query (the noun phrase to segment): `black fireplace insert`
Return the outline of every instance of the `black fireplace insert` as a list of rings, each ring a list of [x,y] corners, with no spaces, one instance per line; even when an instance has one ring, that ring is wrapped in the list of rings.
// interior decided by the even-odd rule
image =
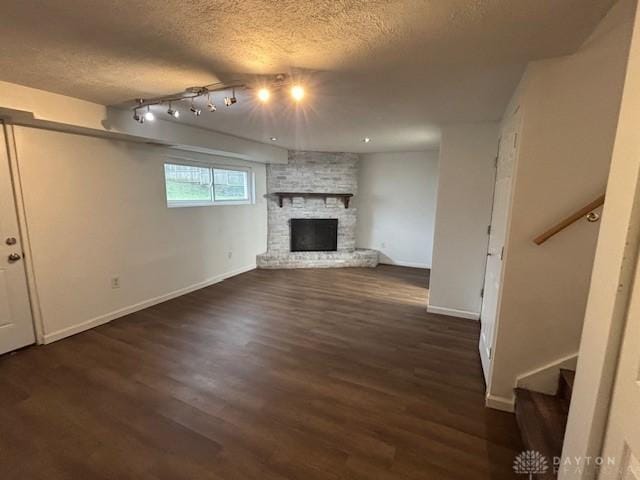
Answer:
[[[338,219],[290,219],[291,235],[291,246],[290,248],[292,252],[324,251],[337,251]]]

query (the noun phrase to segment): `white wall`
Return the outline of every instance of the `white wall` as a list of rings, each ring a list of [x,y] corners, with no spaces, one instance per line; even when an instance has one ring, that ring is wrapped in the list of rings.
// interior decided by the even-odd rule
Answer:
[[[361,155],[358,183],[358,191],[357,246],[361,248],[371,248],[381,251],[380,262],[420,268],[432,268],[433,235],[438,171],[438,150],[425,152],[381,153]]]
[[[51,341],[104,322],[156,299],[219,280],[229,275],[255,266],[256,255],[266,250],[265,165],[224,158],[224,163],[250,166],[255,174],[257,203],[253,205],[166,208],[163,167],[168,148],[96,138],[24,127],[15,127],[15,137],[31,250],[29,254],[33,263],[42,324],[46,340]],[[120,276],[120,289],[111,289],[111,276]],[[202,161],[212,157],[193,153],[179,152]]]
[[[538,247],[532,239],[558,221],[595,199],[605,190],[618,115],[631,28],[631,15],[615,16],[604,20],[592,37],[575,55],[533,63],[528,67],[523,83],[512,103],[520,105],[523,117],[517,168],[515,175],[510,233],[505,248],[504,274],[489,394],[507,404],[513,401],[513,389],[519,378],[539,369],[557,374],[551,366],[575,354],[578,349],[599,225],[581,220]],[[553,376],[546,386],[554,388]]]
[[[430,282],[429,311],[478,320],[481,306],[481,291],[483,284],[487,250],[487,227],[490,223],[498,138],[498,125],[494,123],[453,125],[443,128],[440,151],[439,174],[432,269]]]

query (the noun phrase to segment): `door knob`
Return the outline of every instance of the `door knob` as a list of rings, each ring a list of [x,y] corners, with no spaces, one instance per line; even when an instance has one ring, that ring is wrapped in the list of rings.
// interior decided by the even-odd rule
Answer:
[[[21,255],[17,253],[13,253],[8,256],[9,263],[10,262],[12,263],[18,261],[21,259]]]

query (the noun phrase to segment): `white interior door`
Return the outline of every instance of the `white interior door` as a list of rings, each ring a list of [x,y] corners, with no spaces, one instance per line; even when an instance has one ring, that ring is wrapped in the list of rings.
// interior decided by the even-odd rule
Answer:
[[[496,176],[493,203],[484,286],[481,314],[481,327],[479,348],[485,381],[489,384],[489,376],[492,353],[492,349],[502,273],[503,253],[506,236],[511,195],[512,179],[517,152],[517,146],[520,116],[517,111],[504,125],[502,130],[496,167]]]
[[[26,276],[23,261],[23,255],[22,244],[20,240],[16,209],[5,137],[4,125],[0,121],[0,354],[34,343],[35,338],[27,288]]]
[[[613,393],[603,451],[603,465],[599,478],[604,479],[631,480],[640,480],[640,261],[636,266],[635,276],[630,303],[626,318],[626,323]]]

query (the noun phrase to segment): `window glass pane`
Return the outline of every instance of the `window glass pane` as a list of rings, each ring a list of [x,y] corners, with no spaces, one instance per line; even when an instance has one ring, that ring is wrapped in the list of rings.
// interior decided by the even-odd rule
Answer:
[[[210,202],[213,200],[211,187],[212,181],[210,168],[173,164],[165,164],[165,175],[167,199],[170,202]]]
[[[249,200],[248,177],[248,171],[239,171],[218,169],[214,169],[214,192],[216,201],[238,201]]]

